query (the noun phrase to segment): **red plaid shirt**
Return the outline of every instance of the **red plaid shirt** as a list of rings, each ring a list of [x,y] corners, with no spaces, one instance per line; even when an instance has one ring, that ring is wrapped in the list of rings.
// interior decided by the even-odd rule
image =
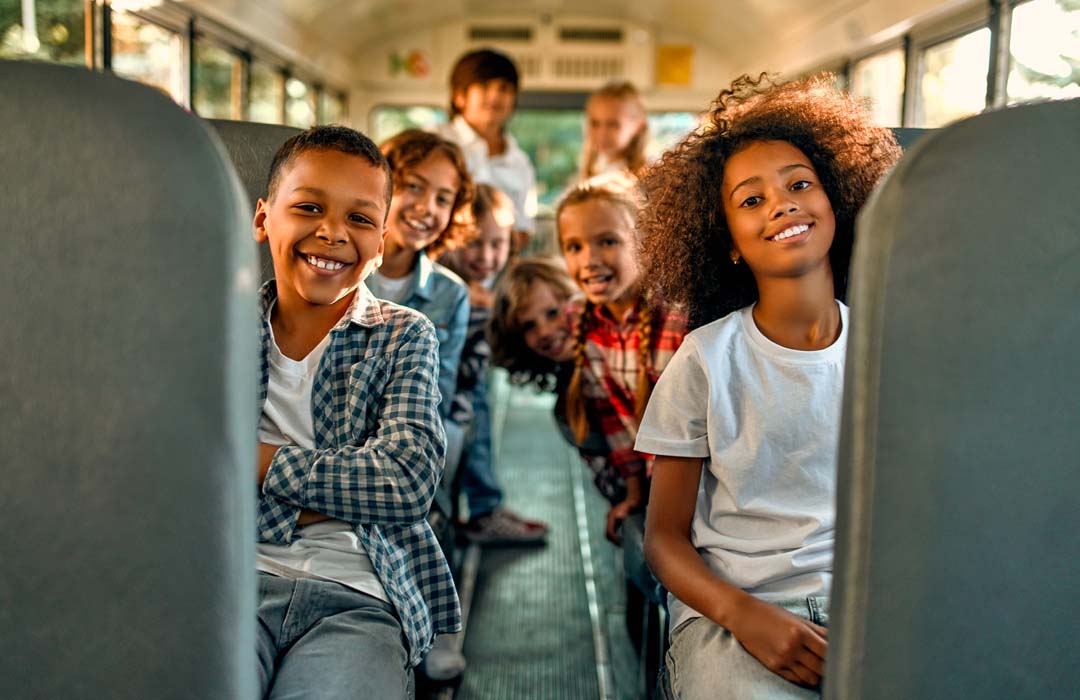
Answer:
[[[635,404],[640,365],[638,324],[640,309],[640,302],[622,319],[617,321],[605,307],[594,307],[587,321],[589,327],[585,339],[585,351],[589,371],[584,374],[584,394],[588,403],[591,422],[603,432],[610,449],[609,461],[622,477],[645,473],[653,457],[633,450],[638,428]],[[648,379],[653,386],[687,334],[687,319],[682,313],[666,310],[653,312]]]

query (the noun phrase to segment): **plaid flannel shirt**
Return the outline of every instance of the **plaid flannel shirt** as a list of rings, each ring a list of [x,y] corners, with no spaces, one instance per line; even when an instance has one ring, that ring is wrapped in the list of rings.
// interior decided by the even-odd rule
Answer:
[[[623,477],[646,473],[649,456],[634,450],[638,427],[635,405],[639,366],[638,337],[639,301],[622,320],[616,320],[604,306],[593,306],[585,341],[585,353],[590,371],[584,374],[584,393],[595,421],[607,440],[609,449],[608,462]],[[688,332],[686,316],[678,312],[665,310],[654,313],[650,346],[651,359],[648,379],[653,386]]]
[[[439,413],[438,350],[434,326],[420,313],[376,298],[362,284],[351,307],[330,332],[331,340],[321,360],[311,393],[315,450],[289,445],[279,448],[265,478],[258,501],[257,534],[260,541],[287,545],[293,538],[301,509],[310,509],[353,524],[374,569],[400,619],[409,647],[411,664],[416,665],[431,646],[434,634],[461,630],[459,601],[448,565],[426,518],[444,466],[445,435]],[[268,310],[278,294],[272,280],[261,288],[260,412],[267,395],[270,331]]]

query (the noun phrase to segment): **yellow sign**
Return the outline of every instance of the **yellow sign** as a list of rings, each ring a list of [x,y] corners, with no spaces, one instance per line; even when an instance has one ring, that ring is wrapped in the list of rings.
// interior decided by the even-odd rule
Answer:
[[[688,86],[692,83],[693,50],[692,46],[682,45],[659,45],[656,51],[656,80],[658,84]]]

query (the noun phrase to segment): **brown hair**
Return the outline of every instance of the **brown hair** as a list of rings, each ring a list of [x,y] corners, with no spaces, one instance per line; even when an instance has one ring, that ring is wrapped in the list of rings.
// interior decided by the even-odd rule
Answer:
[[[512,263],[496,286],[492,313],[487,330],[487,338],[491,348],[491,364],[509,370],[513,382],[518,384],[533,383],[543,390],[552,390],[555,385],[558,363],[536,354],[524,343],[524,335],[517,319],[517,315],[534,284],[541,283],[548,285],[557,298],[568,301],[580,296],[580,292],[558,260],[546,258],[525,258]]]
[[[828,74],[777,85],[764,73],[754,79],[744,74],[715,99],[705,124],[650,168],[641,182],[646,202],[640,217],[642,275],[656,298],[685,305],[692,329],[753,303],[758,297],[756,283],[747,266],[734,264],[730,256],[733,244],[720,201],[719,191],[727,159],[751,143],[770,140],[786,141],[805,153],[818,175],[835,214],[835,235],[829,254],[837,299],[845,299],[856,215],[877,183],[901,154],[891,130],[877,126],[858,100],[834,87]]]
[[[454,95],[466,91],[470,85],[502,79],[512,84],[516,93],[519,89],[519,75],[516,67],[511,59],[503,53],[492,49],[482,49],[464,54],[454,66],[450,78],[451,96],[449,114],[451,119],[462,112],[454,103]]]
[[[586,120],[588,104],[599,98],[612,98],[625,101],[633,107],[640,117],[641,126],[626,147],[619,155],[626,161],[628,169],[634,176],[640,176],[646,164],[645,157],[649,136],[646,112],[640,94],[631,82],[613,82],[605,85],[590,95],[586,108]],[[599,153],[586,137],[581,166],[581,179],[585,180],[595,175],[594,169]]]
[[[578,323],[575,348],[574,369],[566,391],[566,413],[569,424],[579,442],[583,442],[588,434],[589,427],[583,392],[584,374],[587,365],[586,340],[591,327],[591,319],[595,311],[595,305],[588,301],[585,306]],[[639,209],[633,191],[616,187],[609,183],[597,184],[585,182],[570,190],[559,203],[556,213],[556,224],[560,221],[567,208],[591,201],[603,201],[617,208],[628,220],[631,231],[635,231],[635,224]],[[640,294],[637,305],[638,314],[637,331],[639,365],[635,395],[635,415],[640,420],[653,388],[650,378],[653,319],[657,310],[651,300]]]
[[[452,249],[460,245],[461,231],[452,225],[455,218],[468,208],[474,198],[475,190],[464,156],[457,145],[435,134],[415,129],[408,129],[383,142],[380,147],[388,162],[393,176],[393,185],[395,189],[403,185],[405,175],[431,155],[437,153],[447,158],[456,170],[461,182],[453,204],[450,221],[446,228],[427,250],[432,257],[437,257],[442,251]]]

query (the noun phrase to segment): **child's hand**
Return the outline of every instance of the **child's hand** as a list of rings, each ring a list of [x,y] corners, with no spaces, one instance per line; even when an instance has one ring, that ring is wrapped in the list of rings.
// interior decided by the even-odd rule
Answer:
[[[625,477],[626,498],[609,510],[605,535],[609,541],[621,546],[621,537],[619,530],[622,521],[632,512],[642,505],[644,498],[643,478],[639,473]]]
[[[257,485],[261,488],[274,457],[280,445],[271,445],[259,442],[257,446]]]
[[[750,654],[756,658],[771,671],[791,682],[805,687],[816,687],[820,685],[824,670],[828,643],[826,629],[781,608],[753,597],[748,596],[729,622],[729,630]]]

